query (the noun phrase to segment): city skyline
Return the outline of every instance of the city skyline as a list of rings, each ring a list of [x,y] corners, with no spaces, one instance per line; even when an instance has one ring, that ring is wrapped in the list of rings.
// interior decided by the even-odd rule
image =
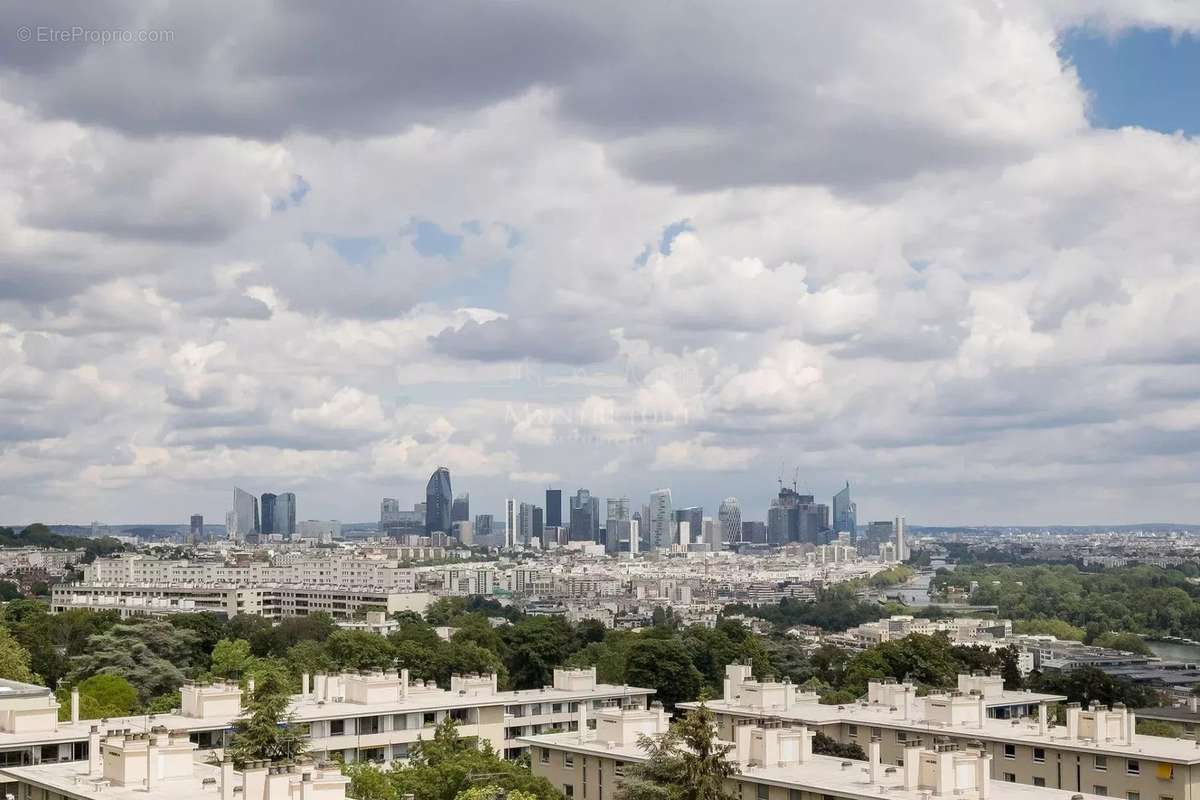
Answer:
[[[1200,12],[1188,4],[981,1],[872,7],[708,3],[684,16],[665,6],[598,6],[574,14],[534,0],[450,16],[437,4],[382,6],[367,17],[336,4],[295,9],[250,1],[248,13],[162,1],[145,7],[97,0],[85,14],[23,3],[0,10],[0,127],[8,155],[0,164],[0,513],[11,521],[185,523],[194,512],[217,524],[229,510],[229,489],[295,492],[302,517],[370,521],[383,497],[415,503],[434,468],[444,464],[478,511],[502,521],[506,497],[540,506],[546,485],[645,502],[653,489],[671,487],[675,506],[717,510],[723,497],[738,497],[745,520],[764,519],[779,463],[824,504],[849,480],[861,523],[901,512],[916,524],[1200,523],[1199,267],[1196,262],[1195,185],[1200,170],[1194,68],[1200,61]],[[169,41],[22,41],[12,33],[74,26],[173,33]]]

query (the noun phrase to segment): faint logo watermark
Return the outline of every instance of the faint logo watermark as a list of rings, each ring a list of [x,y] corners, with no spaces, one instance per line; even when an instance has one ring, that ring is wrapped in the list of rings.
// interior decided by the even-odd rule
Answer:
[[[15,37],[19,42],[26,43],[71,45],[76,44],[92,45],[125,44],[167,44],[175,41],[175,31],[171,29],[145,29],[93,28],[82,26],[61,27],[45,25],[30,26],[24,25],[16,28]]]

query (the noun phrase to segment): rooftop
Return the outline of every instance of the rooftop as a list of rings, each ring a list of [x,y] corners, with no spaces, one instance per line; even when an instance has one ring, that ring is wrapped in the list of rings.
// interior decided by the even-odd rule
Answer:
[[[1131,745],[1109,740],[1101,744],[1094,740],[1077,737],[1072,741],[1065,726],[1049,726],[1046,735],[1040,734],[1038,720],[1006,720],[987,718],[982,723],[972,722],[956,726],[948,726],[925,718],[921,712],[921,704],[916,704],[906,713],[896,707],[861,703],[843,706],[813,704],[796,706],[790,709],[774,708],[764,710],[722,700],[712,700],[707,705],[714,713],[746,717],[776,718],[797,724],[804,723],[818,725],[841,723],[865,726],[879,725],[929,736],[957,734],[981,737],[996,741],[1034,746],[1066,747],[1104,755],[1139,758],[1148,758],[1186,764],[1200,764],[1200,744],[1192,740],[1134,734]],[[680,707],[688,707],[695,704],[683,703]]]
[[[822,794],[876,800],[885,793],[896,800],[929,800],[929,791],[925,789],[912,791],[904,788],[902,771],[882,765],[880,778],[875,785],[869,781],[869,763],[813,754],[804,763],[781,766],[743,766],[739,778]],[[519,737],[518,741],[523,745],[544,746],[586,755],[594,755],[630,761],[645,761],[645,752],[636,744],[615,744],[586,737],[582,742],[578,732]],[[989,800],[1070,800],[1081,793],[993,780],[989,784]],[[1094,800],[1098,795],[1084,794],[1085,800]]]

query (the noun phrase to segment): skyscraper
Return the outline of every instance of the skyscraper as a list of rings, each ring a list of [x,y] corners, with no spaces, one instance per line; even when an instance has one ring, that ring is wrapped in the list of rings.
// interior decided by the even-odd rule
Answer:
[[[505,528],[504,549],[514,549],[518,530],[518,507],[516,499],[510,498],[505,501]]]
[[[535,507],[529,503],[521,503],[519,507],[518,522],[518,529],[520,533],[517,540],[521,546],[529,548],[534,537]]]
[[[670,489],[660,489],[651,493],[650,497],[648,527],[648,546],[653,549],[665,549],[671,547],[672,521],[672,502]]]
[[[194,514],[190,516],[189,544],[196,544],[204,541],[204,523],[203,516],[199,514]]]
[[[287,539],[294,539],[297,530],[296,519],[296,494],[289,492],[284,492],[276,496],[274,507],[274,532],[282,535]]]
[[[541,507],[534,506],[532,513],[532,538],[537,541],[540,547],[545,548],[545,536],[544,513]]]
[[[904,516],[900,516],[895,518],[894,524],[895,536],[896,559],[900,562],[906,561],[910,555],[908,545],[906,538],[906,525]]]
[[[736,497],[727,497],[720,504],[718,514],[718,522],[720,529],[721,541],[727,545],[741,541],[741,515],[739,502]]]
[[[833,518],[833,528],[834,534],[845,532],[850,533],[852,543],[857,540],[857,513],[856,504],[851,500],[850,485],[847,481],[844,488],[834,495],[832,504]]]
[[[263,517],[259,532],[263,534],[273,534],[278,532],[275,529],[275,495],[268,492],[264,492],[258,499],[258,509]]]
[[[469,504],[469,493],[464,493],[454,498],[451,509],[451,523],[461,521],[470,521]]]
[[[475,540],[483,544],[487,544],[493,534],[493,515],[489,514],[481,514],[475,516],[474,531]]]
[[[382,498],[380,509],[380,519],[379,530],[381,534],[388,536],[398,535],[398,530],[400,519],[400,511],[399,500],[392,498]]]
[[[233,508],[234,534],[232,538],[238,542],[245,542],[248,537],[255,536],[260,532],[258,501],[255,496],[235,486]]]
[[[673,512],[674,518],[675,542],[684,545],[702,541],[703,533],[703,508],[698,506],[677,509]]]
[[[275,519],[275,507],[277,496],[272,493],[262,493],[260,500],[261,524],[261,533],[267,535],[277,533]]]
[[[589,490],[580,488],[570,501],[570,540],[599,542],[599,499],[591,496]]]
[[[432,474],[427,484],[426,493],[426,505],[425,530],[427,534],[437,531],[449,533],[451,529],[451,506],[453,499],[450,476],[448,469],[440,465]]]
[[[562,493],[561,489],[547,489],[545,495],[545,527],[562,527]]]

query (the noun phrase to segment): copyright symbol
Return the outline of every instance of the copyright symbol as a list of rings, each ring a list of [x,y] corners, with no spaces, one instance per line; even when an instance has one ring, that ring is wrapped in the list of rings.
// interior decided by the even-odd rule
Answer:
[[[22,26],[18,28],[16,33],[18,41],[23,42],[29,42],[32,38],[32,29],[28,26]]]

